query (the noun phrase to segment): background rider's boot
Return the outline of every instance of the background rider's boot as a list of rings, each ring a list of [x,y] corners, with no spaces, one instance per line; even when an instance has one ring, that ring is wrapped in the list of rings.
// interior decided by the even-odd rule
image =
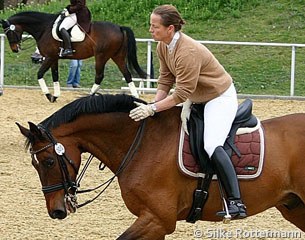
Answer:
[[[65,57],[66,56],[72,56],[73,54],[72,48],[71,45],[71,41],[70,36],[67,30],[63,28],[60,31],[60,32],[62,36],[64,48],[64,50],[61,55],[61,56]]]

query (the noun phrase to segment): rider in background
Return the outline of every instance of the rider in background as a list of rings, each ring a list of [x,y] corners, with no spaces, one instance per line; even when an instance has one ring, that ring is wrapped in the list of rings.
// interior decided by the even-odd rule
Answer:
[[[72,56],[73,55],[73,51],[71,46],[71,42],[70,35],[68,32],[68,30],[78,23],[82,31],[87,32],[89,32],[90,28],[91,18],[91,13],[89,9],[87,8],[86,4],[86,0],[70,0],[70,5],[69,5],[63,10],[61,14],[64,18],[64,19],[59,27],[59,30],[62,36],[62,37],[64,48],[63,52],[61,54],[62,57],[68,56]]]
[[[130,117],[136,121],[141,120],[152,115],[156,112],[164,111],[173,107],[180,103],[184,103],[181,114],[182,124],[187,133],[186,123],[189,116],[192,103],[200,103],[205,104],[204,113],[204,147],[212,162],[217,172],[217,174],[226,192],[228,210],[232,218],[243,218],[247,216],[246,212],[246,208],[241,199],[239,185],[235,170],[229,157],[223,147],[236,114],[238,106],[237,94],[231,77],[215,57],[206,47],[180,31],[185,23],[177,9],[171,5],[162,5],[154,9],[150,17],[150,32],[154,40],[158,42],[157,49],[160,65],[160,75],[158,81],[158,85],[154,103],[146,105],[141,103],[135,103],[139,106],[130,112]],[[226,211],[221,211],[216,214],[222,217],[226,215]],[[174,92],[168,96],[170,90],[176,83]]]

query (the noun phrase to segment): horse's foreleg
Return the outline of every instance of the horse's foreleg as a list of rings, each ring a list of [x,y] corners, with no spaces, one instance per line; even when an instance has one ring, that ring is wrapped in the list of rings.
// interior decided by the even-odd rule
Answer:
[[[56,100],[60,95],[60,87],[59,80],[58,65],[58,61],[56,61],[51,65],[52,77],[53,81],[54,95],[52,101],[53,102],[57,101]]]
[[[117,238],[119,240],[124,240],[139,239],[146,240],[144,239],[151,240],[149,239],[161,240],[165,239],[165,234],[169,234],[166,230],[166,229],[162,224],[159,218],[149,214],[144,215],[146,216],[140,216],[122,235]]]
[[[38,71],[37,76],[38,82],[40,86],[42,91],[50,102],[52,102],[52,95],[51,95],[43,77],[46,72],[50,68],[52,64],[52,60],[50,58],[46,58],[43,62],[41,66]]]

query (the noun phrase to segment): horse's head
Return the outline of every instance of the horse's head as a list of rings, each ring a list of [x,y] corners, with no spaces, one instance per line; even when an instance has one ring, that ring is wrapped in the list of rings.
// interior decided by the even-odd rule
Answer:
[[[19,50],[20,45],[19,45],[22,39],[22,36],[23,30],[20,25],[16,25],[11,23],[7,20],[1,20],[2,27],[8,39],[10,46],[11,50],[14,52],[18,52]]]
[[[77,164],[67,156],[65,147],[72,144],[67,143],[64,145],[56,141],[51,133],[41,125],[36,125],[30,122],[29,123],[29,129],[26,128],[17,123],[21,133],[27,138],[27,146],[30,147],[30,151],[32,159],[32,164],[37,171],[42,185],[42,190],[44,194],[49,215],[54,219],[64,219],[67,215],[68,211],[72,213],[76,211],[77,204],[76,199],[76,178],[80,162],[80,153],[77,149],[73,149],[68,155],[74,159],[78,159]]]

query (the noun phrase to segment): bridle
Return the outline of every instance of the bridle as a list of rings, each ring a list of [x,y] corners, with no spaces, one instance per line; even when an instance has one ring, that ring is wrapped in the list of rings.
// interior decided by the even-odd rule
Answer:
[[[14,36],[13,40],[10,38],[8,38],[9,43],[12,44],[19,44],[22,40],[22,34],[18,34],[16,30],[16,26],[13,24],[12,24],[7,20],[5,20],[5,24],[9,27],[4,28],[4,32],[8,37],[8,33],[11,32],[15,35]]]
[[[43,130],[50,141],[50,143],[43,147],[39,149],[34,151],[31,148],[30,153],[33,161],[38,162],[36,154],[44,151],[51,147],[53,147],[56,154],[62,176],[63,181],[61,183],[50,185],[43,185],[42,188],[43,193],[45,194],[57,191],[64,189],[65,193],[65,202],[69,201],[68,202],[74,206],[72,207],[78,208],[82,207],[92,202],[100,196],[108,187],[113,181],[127,166],[132,159],[138,148],[141,142],[143,136],[144,130],[146,124],[146,120],[142,120],[140,125],[137,131],[135,138],[130,146],[128,151],[122,160],[115,174],[109,179],[105,182],[94,188],[86,190],[82,190],[78,191],[78,187],[80,186],[80,182],[92,159],[93,155],[91,154],[79,176],[76,181],[72,181],[69,173],[67,164],[71,165],[76,175],[78,174],[78,170],[75,163],[71,159],[66,156],[64,146],[60,143],[57,142],[50,132],[43,125],[39,124],[37,129]],[[90,192],[98,189],[106,184],[106,186],[95,197],[81,204],[77,204],[76,197],[76,193],[81,193]]]
[[[32,159],[37,162],[36,154],[44,151],[51,147],[53,147],[56,154],[57,160],[58,161],[63,180],[63,182],[61,183],[56,184],[52,185],[46,185],[48,186],[43,185],[42,188],[43,193],[46,194],[56,191],[64,189],[65,190],[65,194],[69,194],[70,191],[74,192],[77,190],[77,186],[75,182],[71,180],[71,178],[68,169],[67,163],[72,166],[76,175],[77,175],[78,171],[76,166],[74,162],[69,158],[66,155],[64,146],[60,143],[57,142],[49,131],[41,125],[38,125],[38,128],[44,131],[51,143],[45,146],[40,149],[33,151],[31,148],[30,152]]]

